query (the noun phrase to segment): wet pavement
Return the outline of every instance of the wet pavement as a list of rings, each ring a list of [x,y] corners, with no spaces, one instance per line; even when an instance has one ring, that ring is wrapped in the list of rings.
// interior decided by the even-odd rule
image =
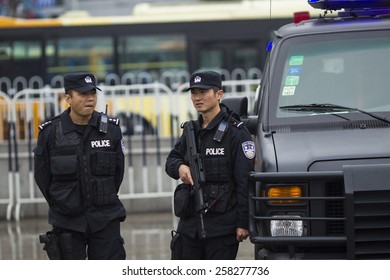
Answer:
[[[171,230],[176,228],[178,220],[173,214],[169,212],[163,213],[154,213],[128,214],[127,218],[121,225],[121,230],[125,243],[128,260],[170,260],[170,255],[169,245],[171,238]],[[52,228],[47,222],[47,217],[35,219],[26,218],[18,222],[12,221],[0,220],[0,260],[43,260],[47,259],[46,252],[42,250],[43,245],[39,243],[38,236]],[[241,245],[238,254],[237,259],[242,260],[253,260],[253,245],[247,240],[239,244]]]

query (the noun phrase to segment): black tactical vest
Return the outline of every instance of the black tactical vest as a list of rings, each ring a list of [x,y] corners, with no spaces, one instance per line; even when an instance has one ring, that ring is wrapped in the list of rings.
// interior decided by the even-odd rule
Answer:
[[[203,190],[204,202],[208,204],[210,208],[210,212],[224,213],[236,203],[236,198],[233,194],[234,188],[234,183],[232,165],[232,157],[230,145],[230,134],[228,129],[221,142],[218,142],[213,139],[215,132],[203,134],[202,136],[202,131],[198,133],[199,145],[199,152],[201,153],[204,165],[206,176],[206,182]]]
[[[117,191],[115,187],[116,155],[113,141],[110,137],[109,133],[103,134],[92,128],[89,132],[87,131],[88,136],[83,141],[83,136],[75,131],[64,134],[61,123],[58,118],[52,121],[49,146],[50,152],[50,169],[52,176],[52,182],[49,188],[49,195],[52,208],[66,215],[79,215],[86,209],[90,209],[102,207],[110,205],[114,203],[118,200]]]

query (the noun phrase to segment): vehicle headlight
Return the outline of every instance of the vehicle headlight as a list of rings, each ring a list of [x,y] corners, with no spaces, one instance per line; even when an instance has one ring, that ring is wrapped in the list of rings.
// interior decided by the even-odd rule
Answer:
[[[303,234],[303,221],[301,220],[294,220],[288,218],[298,218],[301,216],[272,216],[279,219],[277,220],[271,220],[270,227],[272,237],[273,236],[302,236]]]

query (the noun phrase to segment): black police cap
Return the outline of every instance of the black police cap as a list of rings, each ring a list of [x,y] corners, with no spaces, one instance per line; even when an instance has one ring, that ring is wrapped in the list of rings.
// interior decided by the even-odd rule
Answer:
[[[64,76],[64,86],[66,94],[69,90],[74,90],[82,93],[95,89],[102,90],[96,86],[96,78],[93,74],[89,73],[71,73]]]
[[[196,72],[191,75],[190,80],[190,86],[184,90],[186,91],[197,88],[202,89],[218,88],[220,89],[222,88],[222,84],[221,75],[218,73],[214,71],[204,71],[200,72]]]

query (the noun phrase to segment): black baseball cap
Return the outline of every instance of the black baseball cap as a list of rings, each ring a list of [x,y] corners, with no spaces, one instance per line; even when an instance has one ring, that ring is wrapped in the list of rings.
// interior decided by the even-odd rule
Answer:
[[[197,88],[202,89],[218,88],[221,89],[222,87],[222,83],[221,76],[218,72],[212,71],[204,71],[200,72],[196,72],[191,75],[190,80],[190,86],[184,90],[186,91]]]
[[[101,89],[96,86],[96,78],[93,74],[89,73],[71,73],[64,76],[64,86],[66,94],[69,90],[74,90],[83,93],[89,91],[93,89],[97,89],[101,91]]]

